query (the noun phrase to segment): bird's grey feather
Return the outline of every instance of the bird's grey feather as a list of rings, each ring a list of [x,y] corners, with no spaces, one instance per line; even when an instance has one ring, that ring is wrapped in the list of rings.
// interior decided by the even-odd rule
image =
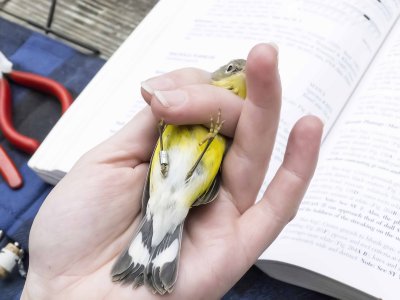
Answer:
[[[138,286],[142,280],[136,278],[141,276],[145,268],[145,265],[139,263],[135,263],[134,259],[129,253],[130,242],[128,247],[118,259],[115,263],[112,269],[111,274],[113,281],[119,281],[124,284],[128,284],[136,282]],[[148,253],[151,253],[151,241],[153,233],[152,221],[147,219],[148,218],[143,218],[136,232],[132,241],[137,238],[139,233],[141,233],[141,243],[145,249],[147,249]]]
[[[217,196],[218,195],[221,182],[221,177],[220,172],[218,172],[210,186],[208,190],[199,197],[192,205],[193,206],[197,206],[206,204],[212,202]]]
[[[160,294],[164,294],[167,292],[171,292],[174,286],[177,279],[178,273],[178,269],[180,253],[180,247],[182,238],[183,226],[183,222],[178,226],[177,226],[173,233],[168,233],[164,238],[160,244],[152,251],[152,256],[149,263],[146,268],[144,274],[144,280],[146,284],[151,287],[155,291]],[[165,263],[161,266],[155,266],[153,262],[161,253],[171,246],[174,241],[178,241],[178,252],[173,261]]]
[[[245,70],[246,60],[244,59],[235,59],[224,65],[222,66],[212,73],[212,80],[217,81],[225,78],[230,76],[234,74]]]
[[[141,205],[142,205],[141,210],[142,217],[144,217],[146,214],[147,203],[148,203],[150,196],[150,181],[151,167],[151,163],[153,159],[156,147],[154,149],[151,157],[150,162],[148,169],[144,186],[142,194]]]

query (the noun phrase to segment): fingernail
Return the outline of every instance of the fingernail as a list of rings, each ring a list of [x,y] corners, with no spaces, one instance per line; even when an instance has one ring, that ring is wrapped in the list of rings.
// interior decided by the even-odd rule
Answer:
[[[175,88],[172,80],[165,77],[161,75],[162,76],[152,78],[142,82],[141,87],[147,92],[152,95],[154,95],[155,90],[167,90]]]
[[[143,81],[142,83],[141,81],[141,85],[142,89],[143,89],[148,93],[152,95],[154,94],[154,90],[151,86],[151,85],[148,84],[147,81]]]
[[[165,107],[177,106],[180,105],[186,101],[186,93],[180,90],[175,90],[171,91],[154,91],[154,95],[157,100]]]

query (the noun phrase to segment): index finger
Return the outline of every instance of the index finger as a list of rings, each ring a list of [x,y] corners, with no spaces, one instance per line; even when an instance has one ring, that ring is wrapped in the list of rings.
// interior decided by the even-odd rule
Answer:
[[[112,160],[115,163],[132,167],[144,161],[149,161],[158,137],[158,124],[160,120],[153,114],[150,107],[146,107],[140,112],[118,132],[92,151],[99,151],[98,157],[106,161]],[[154,91],[169,90],[192,85],[200,85],[206,83],[210,83],[211,75],[209,72],[195,68],[182,68],[184,69],[175,70],[156,77],[151,78],[143,82],[141,91],[145,101],[149,104],[154,97]],[[199,118],[204,110],[196,110],[195,117]],[[174,123],[180,116],[173,116],[170,121]],[[204,107],[208,103],[204,102],[200,104]],[[212,96],[211,92],[208,97]]]
[[[201,69],[195,68],[183,68],[166,73],[162,75],[151,78],[141,83],[142,88],[141,91],[143,97],[148,104],[150,104],[152,97],[155,91],[164,91],[173,90],[185,86],[195,84],[203,84],[211,82],[211,73]]]

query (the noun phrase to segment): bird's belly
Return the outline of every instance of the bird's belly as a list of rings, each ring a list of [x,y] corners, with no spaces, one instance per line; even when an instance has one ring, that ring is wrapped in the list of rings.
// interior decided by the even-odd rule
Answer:
[[[150,199],[162,195],[174,195],[174,198],[180,198],[175,201],[183,202],[186,206],[190,207],[196,199],[204,193],[208,189],[219,170],[222,161],[226,146],[226,141],[224,137],[217,135],[204,153],[202,157],[201,156],[206,146],[206,143],[200,144],[208,133],[208,129],[200,125],[188,126],[178,126],[168,125],[163,134],[163,146],[168,155],[169,167],[167,175],[163,176],[161,172],[161,166],[159,158],[160,144],[157,145],[151,164],[150,187]],[[192,168],[200,157],[202,158],[188,181],[187,179],[188,173]]]

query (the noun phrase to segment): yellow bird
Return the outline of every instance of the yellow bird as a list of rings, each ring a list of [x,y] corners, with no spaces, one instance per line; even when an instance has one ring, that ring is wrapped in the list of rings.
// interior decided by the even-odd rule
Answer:
[[[220,166],[227,147],[226,139],[218,133],[223,123],[219,112],[216,122],[211,119],[211,125],[209,130],[201,125],[166,125],[160,121],[160,136],[151,160],[142,200],[142,206],[143,218],[129,246],[116,261],[111,272],[112,280],[124,284],[132,284],[135,288],[143,284],[149,287],[153,293],[163,294],[172,292],[177,279],[181,243],[184,221],[191,207],[208,203],[214,200],[218,193],[220,185]],[[246,60],[236,59],[221,67],[212,74],[212,84],[231,90],[242,98],[246,98],[245,67]]]

